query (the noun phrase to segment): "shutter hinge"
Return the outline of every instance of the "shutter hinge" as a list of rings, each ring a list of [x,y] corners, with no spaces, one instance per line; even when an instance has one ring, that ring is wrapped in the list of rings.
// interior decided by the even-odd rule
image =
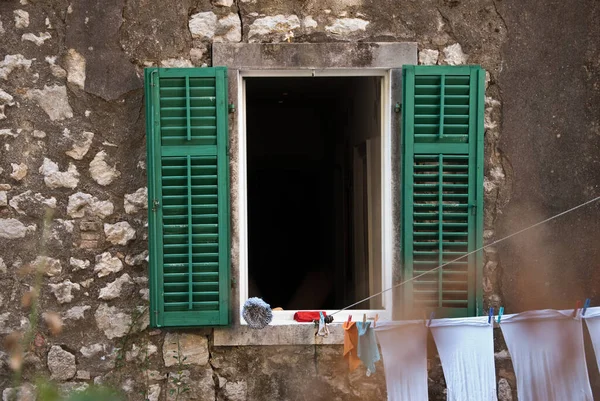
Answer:
[[[230,103],[229,105],[228,103],[228,109],[229,113],[234,113],[235,111],[235,105],[234,103]]]
[[[153,203],[152,209],[155,213],[158,208],[160,204],[158,200],[154,199],[153,202]]]
[[[471,210],[471,215],[474,216],[476,215],[477,205],[472,205],[474,204],[470,205],[469,206]]]
[[[398,102],[397,102],[394,107],[395,114],[396,113],[400,113],[402,108],[402,105]]]

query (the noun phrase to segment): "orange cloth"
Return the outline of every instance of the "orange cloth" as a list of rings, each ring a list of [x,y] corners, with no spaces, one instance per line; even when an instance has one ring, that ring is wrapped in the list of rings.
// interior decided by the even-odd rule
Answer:
[[[347,321],[343,323],[344,333],[344,358],[347,359],[350,371],[354,370],[359,366],[360,362],[357,353],[358,337],[358,333],[357,328],[355,322],[347,322]]]

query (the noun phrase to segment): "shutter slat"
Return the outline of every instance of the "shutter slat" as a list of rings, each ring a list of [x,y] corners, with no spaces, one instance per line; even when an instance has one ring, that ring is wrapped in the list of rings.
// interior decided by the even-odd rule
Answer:
[[[228,223],[229,210],[226,144],[227,140],[227,99],[226,70],[221,67],[200,69],[152,68],[145,70],[147,106],[148,147],[150,274],[151,323],[153,327],[180,326],[225,325],[229,323],[229,252],[229,232]]]
[[[410,305],[439,309],[438,316],[451,315],[473,315],[478,312],[476,298],[481,294],[476,288],[481,267],[480,254],[475,254],[440,268],[438,266],[452,261],[479,247],[482,230],[480,222],[482,210],[482,198],[476,189],[483,184],[481,175],[483,126],[479,117],[483,112],[483,95],[480,84],[484,71],[477,67],[406,66],[404,70],[402,131],[403,155],[403,261],[404,281],[412,276],[423,275],[406,284],[404,292],[408,313],[413,312]]]

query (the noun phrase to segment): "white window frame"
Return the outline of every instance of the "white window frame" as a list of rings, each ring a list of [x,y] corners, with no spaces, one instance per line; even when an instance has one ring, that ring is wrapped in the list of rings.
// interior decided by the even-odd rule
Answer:
[[[243,326],[247,324],[241,315],[243,305],[248,298],[248,221],[247,198],[246,107],[246,77],[350,77],[356,76],[371,77],[381,77],[381,180],[381,219],[382,287],[385,291],[393,286],[393,231],[394,222],[392,210],[393,189],[392,176],[392,110],[391,69],[297,69],[295,70],[239,70],[237,75],[238,143],[238,161],[237,166],[238,190],[239,230],[239,279],[240,321]],[[392,291],[388,290],[382,294],[383,309],[353,310],[338,311],[334,309],[325,311],[328,315],[335,312],[334,323],[343,323],[352,314],[352,321],[361,321],[366,313],[368,319],[372,319],[378,314],[380,320],[392,320]],[[273,325],[301,324],[292,319],[297,309],[296,310],[273,311]]]

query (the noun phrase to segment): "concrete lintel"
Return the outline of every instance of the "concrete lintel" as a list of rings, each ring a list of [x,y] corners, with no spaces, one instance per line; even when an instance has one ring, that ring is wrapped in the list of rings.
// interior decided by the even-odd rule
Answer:
[[[212,48],[213,66],[225,66],[235,69],[294,69],[355,68],[368,68],[383,69],[398,68],[406,64],[417,64],[417,44],[413,42],[398,42],[394,43],[384,42],[347,42],[341,43],[289,43],[269,44],[255,43],[251,44],[243,43],[214,43]]]
[[[313,324],[291,324],[289,325],[270,325],[260,330],[250,328],[246,326],[241,326],[225,328],[215,328],[213,338],[215,346],[241,346],[286,345],[306,345],[321,344],[328,345],[343,344],[344,331],[341,323],[328,325],[330,333],[327,337],[315,336],[315,328]]]

